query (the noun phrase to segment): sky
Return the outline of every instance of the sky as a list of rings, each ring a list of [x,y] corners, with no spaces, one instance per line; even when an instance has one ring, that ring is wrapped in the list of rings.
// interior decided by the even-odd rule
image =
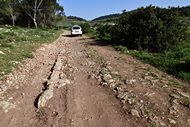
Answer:
[[[128,11],[136,9],[136,8],[144,6],[144,7],[149,5],[151,4],[155,6],[163,7],[174,6],[185,6],[190,5],[190,0],[59,0],[60,6],[61,4],[64,8],[64,11],[67,17],[68,16],[75,16],[83,18],[87,20],[91,20],[100,16],[108,15],[110,14],[121,13],[124,9]]]

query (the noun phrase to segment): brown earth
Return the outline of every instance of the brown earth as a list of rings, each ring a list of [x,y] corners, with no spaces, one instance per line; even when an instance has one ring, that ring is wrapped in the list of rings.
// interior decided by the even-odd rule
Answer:
[[[160,71],[149,65],[143,63],[130,56],[120,54],[111,47],[102,45],[102,44],[86,37],[70,37],[66,31],[53,43],[48,45],[44,45],[34,53],[35,58],[24,61],[12,74],[7,76],[6,80],[0,82],[0,127],[155,127],[186,127],[190,126],[190,89],[188,84],[178,80]]]

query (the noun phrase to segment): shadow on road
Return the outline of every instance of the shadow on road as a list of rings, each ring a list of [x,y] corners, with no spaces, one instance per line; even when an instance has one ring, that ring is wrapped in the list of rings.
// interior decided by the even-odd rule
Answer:
[[[73,37],[73,36],[69,34],[67,35],[63,35],[61,36],[68,37]]]
[[[61,36],[68,37],[80,37],[80,35],[76,35],[66,34],[68,35],[63,35]]]
[[[95,41],[89,41],[88,44],[94,46],[111,46],[113,44],[111,42],[103,41],[93,40]]]

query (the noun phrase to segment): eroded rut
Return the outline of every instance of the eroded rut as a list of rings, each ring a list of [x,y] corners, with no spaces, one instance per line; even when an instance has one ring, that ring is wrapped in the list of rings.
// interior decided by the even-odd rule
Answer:
[[[169,86],[172,82],[177,83],[182,83],[185,89],[189,85],[184,83],[183,83],[163,73],[148,65],[142,63],[129,56],[119,54],[109,47],[103,47],[93,40],[86,37],[69,37],[67,31],[53,43],[48,45],[44,45],[35,52],[33,59],[24,61],[20,67],[8,76],[6,80],[0,82],[0,127],[150,127],[154,126],[175,127],[181,126],[186,127],[190,126],[190,112],[188,107],[180,104],[180,98],[189,99],[190,97],[188,92]]]

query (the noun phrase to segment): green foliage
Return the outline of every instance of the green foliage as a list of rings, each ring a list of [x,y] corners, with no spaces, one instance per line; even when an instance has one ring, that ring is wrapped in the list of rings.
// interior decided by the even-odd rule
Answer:
[[[86,23],[86,19],[80,18],[82,17],[73,16],[69,16],[66,18],[74,20],[85,21]]]
[[[113,26],[111,25],[100,25],[98,26],[97,27],[97,31],[98,37],[100,40],[109,41],[111,40],[111,32],[113,28]]]
[[[29,58],[33,58],[33,54],[32,52],[39,46],[43,43],[50,43],[58,37],[61,31],[57,31],[53,29],[37,29],[39,30],[32,29],[28,29],[16,27],[6,26],[1,26],[0,29],[0,74],[0,79],[5,75],[11,72],[13,68],[17,67],[18,64],[24,59]]]
[[[165,53],[150,53],[146,51],[129,50],[125,47],[121,46],[116,46],[116,50],[120,51],[120,53],[130,54],[131,55],[143,61],[144,62],[151,64],[156,67],[166,72],[174,75],[185,80],[190,81],[190,43],[187,41],[182,43],[184,44],[178,47],[173,50],[166,51]]]
[[[53,27],[56,16],[54,16],[58,14],[63,16],[64,14],[63,12],[64,10],[62,6],[60,6],[56,0],[47,0],[45,1],[43,0],[41,4],[39,0],[37,0],[37,5],[40,5],[39,8],[37,6],[35,10],[34,4],[36,0],[0,0],[0,16],[1,14],[0,20],[0,24],[3,25],[7,24],[10,25],[15,25],[27,27],[33,27],[34,25],[34,12],[36,12],[36,19],[35,19],[38,25],[39,26],[44,28],[47,27]]]
[[[83,23],[79,25],[82,27],[82,30],[84,34],[89,33],[93,30],[92,29],[89,23]]]
[[[178,15],[178,12],[173,10],[174,9],[162,9],[157,7],[151,6],[144,8],[140,8],[136,10],[131,12],[123,13],[118,23],[114,29],[112,33],[112,38],[115,42],[116,44],[120,44],[126,46],[130,49],[145,50],[152,52],[162,52],[166,50],[168,50],[179,45],[181,41],[185,35],[185,31],[183,26],[180,22],[180,19]]]
[[[121,14],[109,14],[111,15],[107,15],[96,18],[91,21],[100,22],[104,22],[107,21],[105,22],[114,21],[118,20]]]

